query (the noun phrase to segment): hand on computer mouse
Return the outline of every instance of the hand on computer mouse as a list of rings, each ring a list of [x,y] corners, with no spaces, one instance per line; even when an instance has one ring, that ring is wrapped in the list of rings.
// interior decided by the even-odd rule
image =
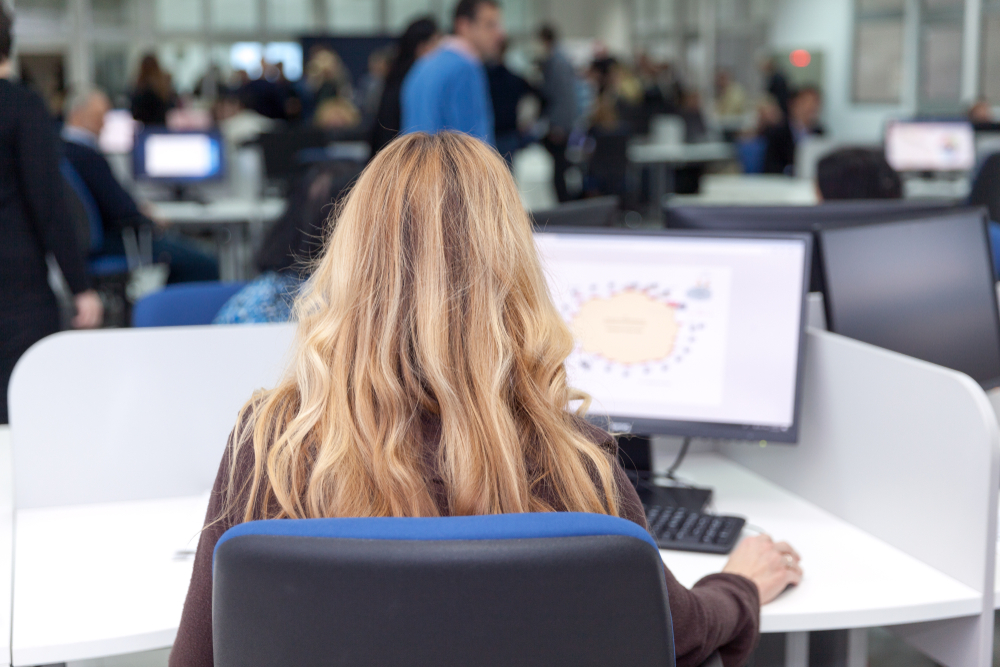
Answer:
[[[743,540],[732,552],[723,572],[737,574],[745,577],[757,585],[761,604],[766,604],[774,599],[790,585],[799,584],[803,574],[799,563],[800,557],[791,546],[784,542],[776,543],[767,535],[759,535]]]

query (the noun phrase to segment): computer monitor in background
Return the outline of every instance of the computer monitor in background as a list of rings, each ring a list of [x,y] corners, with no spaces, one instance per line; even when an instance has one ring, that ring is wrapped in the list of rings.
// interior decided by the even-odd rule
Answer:
[[[260,135],[258,142],[261,148],[266,176],[269,181],[278,185],[287,186],[292,177],[303,168],[297,158],[298,154],[304,150],[325,148],[331,141],[326,131],[316,128],[303,128],[301,129],[281,130]]]
[[[830,202],[811,206],[670,206],[663,209],[667,228],[719,231],[817,232],[821,229],[915,218],[955,211],[956,203],[945,201],[931,201],[879,199]],[[822,292],[824,288],[818,246],[814,244],[810,284],[810,291]]]
[[[130,111],[123,109],[114,109],[107,112],[104,117],[104,125],[98,140],[101,151],[106,154],[128,154],[132,152],[135,141],[135,137],[139,124],[134,119]]]
[[[616,196],[605,196],[564,203],[554,208],[534,211],[531,214],[537,228],[541,230],[547,227],[608,227],[613,226],[620,203],[620,198]]]
[[[589,413],[619,432],[791,442],[797,441],[801,367],[803,363],[806,284],[811,253],[810,235],[717,235],[664,231],[561,230],[536,233],[535,238],[554,303],[574,334],[575,347],[567,361],[568,383],[593,397]]]
[[[947,215],[907,221],[825,230],[819,233],[826,283],[825,299],[828,327],[834,332],[963,372],[987,387],[995,386],[1000,378],[1000,320],[985,215],[980,209],[968,209]]]
[[[143,132],[138,135],[133,152],[133,170],[137,181],[154,182],[172,186],[178,198],[183,198],[185,187],[200,183],[219,180],[224,176],[223,145],[221,135],[215,132],[174,132],[157,130]]]
[[[911,122],[895,121],[887,126],[885,140],[885,154],[887,162],[898,172],[950,172],[971,170],[975,164],[975,142],[972,124],[965,122],[915,121]]]

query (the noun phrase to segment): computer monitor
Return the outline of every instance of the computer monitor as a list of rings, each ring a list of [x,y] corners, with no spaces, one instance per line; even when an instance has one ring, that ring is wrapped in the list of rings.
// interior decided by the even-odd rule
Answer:
[[[101,151],[106,154],[129,154],[133,151],[138,124],[133,117],[131,111],[124,109],[112,109],[105,114],[103,127],[98,140]]]
[[[902,172],[950,172],[971,170],[975,163],[975,142],[972,124],[965,122],[921,121],[907,122],[898,121],[888,124],[885,139],[885,154],[887,162],[896,170]]]
[[[850,225],[867,224],[935,215],[955,210],[955,203],[944,201],[888,200],[868,200],[838,201],[809,206],[666,206],[664,212],[667,228],[725,231],[817,232],[821,229]],[[818,246],[815,242],[811,266],[810,291],[822,292],[824,288]]]
[[[812,238],[804,234],[713,234],[688,232],[566,229],[534,235],[554,303],[575,336],[575,346],[566,364],[569,384],[592,396],[590,415],[619,432],[796,442],[803,359],[806,290]]]
[[[1000,378],[1000,324],[986,219],[982,209],[969,209],[937,217],[820,231],[820,242],[827,288],[825,296],[828,327],[837,333],[966,373],[985,386],[995,386]]]
[[[221,179],[224,175],[223,146],[221,135],[214,132],[173,132],[161,130],[140,132],[133,151],[133,167],[136,180],[155,181],[170,184],[181,185]]]
[[[532,211],[532,217],[537,228],[574,226],[572,227],[611,227],[615,221],[615,215],[619,208],[620,198],[616,196],[606,196],[565,203],[553,208],[536,211]]]

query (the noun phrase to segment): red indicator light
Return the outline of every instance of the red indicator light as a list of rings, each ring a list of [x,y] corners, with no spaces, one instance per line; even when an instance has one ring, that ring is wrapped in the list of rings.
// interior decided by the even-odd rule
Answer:
[[[811,61],[811,54],[806,50],[802,49],[798,49],[791,52],[789,56],[789,59],[792,65],[799,68],[807,67]]]

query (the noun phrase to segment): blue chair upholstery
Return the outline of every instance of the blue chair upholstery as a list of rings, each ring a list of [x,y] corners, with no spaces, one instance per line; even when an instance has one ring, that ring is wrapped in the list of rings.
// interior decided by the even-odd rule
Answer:
[[[215,317],[228,300],[247,284],[243,282],[194,282],[168,286],[139,300],[134,307],[132,315],[132,326],[137,327],[154,327],[200,325],[211,324]]]
[[[129,265],[125,255],[103,255],[99,254],[104,245],[103,225],[99,209],[91,193],[78,173],[64,157],[59,164],[60,172],[78,199],[86,215],[90,240],[89,247],[88,272],[95,276],[107,276],[128,273]]]
[[[673,635],[662,562],[652,537],[637,525],[616,517],[575,513],[545,513],[436,518],[318,519],[257,521],[238,525],[223,534],[215,549],[213,583],[213,642],[216,667],[298,665],[369,667],[388,665],[404,667],[596,666],[617,665],[669,667],[674,664]]]

